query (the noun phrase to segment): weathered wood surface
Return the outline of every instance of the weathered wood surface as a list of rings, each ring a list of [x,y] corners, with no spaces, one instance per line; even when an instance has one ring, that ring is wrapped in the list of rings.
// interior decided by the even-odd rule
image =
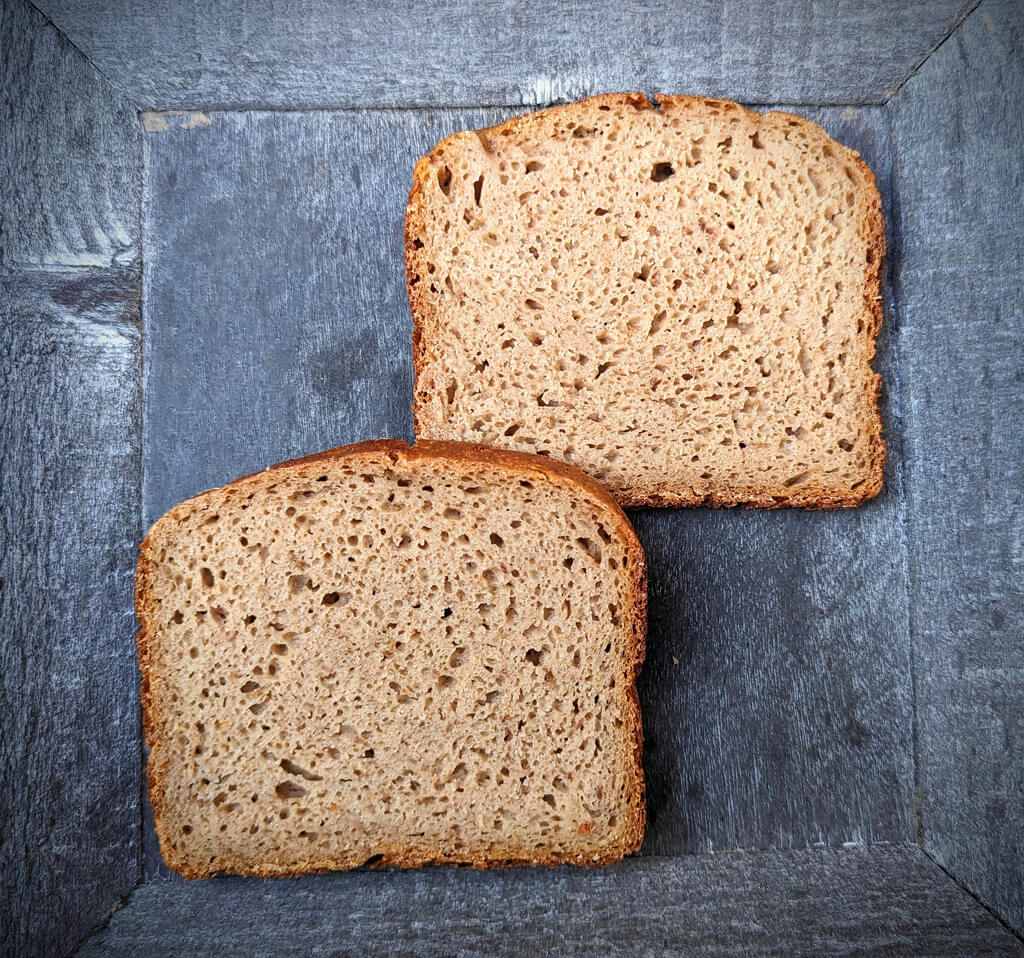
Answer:
[[[411,321],[405,295],[402,235],[405,203],[415,159],[439,139],[466,125],[499,122],[509,111],[370,112],[144,115],[148,164],[144,221],[144,309],[147,390],[144,505],[147,524],[185,497],[281,460],[372,436],[389,435],[412,439]]]
[[[112,91],[107,83],[40,13],[23,0],[0,0],[0,266],[100,266],[132,263],[138,256],[139,194],[141,179],[141,135],[134,106]]]
[[[605,954],[800,955],[895,954],[899,955],[1024,955],[1019,943],[915,847],[876,848],[637,859],[606,869],[519,870],[485,873],[438,869],[407,873],[358,873],[272,881],[224,879],[178,885],[152,883],[141,886],[105,928],[84,945],[81,956],[262,955],[413,954],[422,955]]]
[[[131,599],[133,562],[139,534],[139,424],[140,414],[138,304],[134,271],[74,271],[70,273],[4,273],[0,279],[0,694],[0,954],[61,955],[71,950],[139,880],[141,859],[139,717]]]
[[[879,342],[878,368],[884,379],[883,413],[889,452],[883,495],[859,510],[827,513],[781,512],[645,511],[632,516],[647,553],[650,582],[650,631],[647,661],[639,683],[645,720],[649,823],[645,852],[663,855],[741,847],[793,847],[861,841],[907,841],[913,834],[912,695],[910,681],[898,387],[891,348],[891,324],[887,322]],[[876,175],[887,207],[889,179],[887,125],[880,110],[802,111],[862,153]]]
[[[910,74],[976,0],[910,0],[825,4],[811,0],[766,4],[752,0],[698,0],[685,4],[605,0],[593,4],[538,0],[529,4],[456,2],[412,5],[399,0],[357,5],[318,0],[269,5],[188,0],[152,5],[123,0],[36,0],[38,6],[110,77],[146,109],[197,109],[532,105],[625,88],[698,93],[760,103],[881,103]]]
[[[986,0],[883,110],[798,109],[865,154],[893,207],[896,315],[880,342],[890,460],[882,499],[848,514],[635,513],[651,562],[651,641],[641,688],[648,736],[649,856],[726,848],[922,838],[930,853],[1019,930],[1024,930],[1024,690],[1020,422],[1024,118],[1024,8],[1010,0]],[[639,4],[586,10],[552,3],[484,12],[463,2],[435,16],[385,3],[364,14],[316,0],[278,11],[184,2],[157,10],[124,1],[38,2],[117,85],[143,106],[389,107],[503,104],[495,109],[148,116],[146,522],[182,497],[287,456],[375,434],[410,435],[408,323],[401,272],[401,215],[413,159],[449,131],[499,121],[516,107],[622,88],[684,90],[757,102],[878,102],[890,95],[974,2],[819,5],[808,0],[756,14],[702,0],[683,13]],[[0,933],[15,952],[65,952],[139,876],[139,746],[130,583],[139,525],[139,341],[136,326],[141,133],[133,105],[120,95],[27,2],[0,0],[0,629],[0,691],[7,719],[0,727]],[[634,860],[611,872],[330,876],[293,882],[146,885],[87,951],[106,954],[252,951],[375,948],[485,952],[529,948],[782,953],[864,951],[1011,953],[1014,941],[913,848]],[[912,791],[911,636],[916,675],[918,792]],[[266,916],[247,938],[225,914]],[[162,876],[150,827],[146,850],[149,876]]]
[[[500,122],[510,111],[380,112],[146,115],[147,193],[144,224],[145,429],[143,509],[146,526],[179,500],[281,460],[368,437],[386,435],[412,439],[411,323],[405,298],[402,241],[404,206],[415,158],[441,138],[469,124]],[[147,806],[146,874],[150,877],[173,877],[160,858]]]
[[[915,656],[922,825],[925,848],[1019,931],[1024,931],[1024,497],[1022,392],[1024,355],[1024,5],[987,0],[900,93],[893,106],[900,253],[896,274],[900,327],[899,354],[904,386],[911,579],[911,620]]]
[[[140,243],[141,135],[135,111],[39,12],[21,0],[0,3],[0,637],[0,952],[23,955],[62,955],[73,949],[141,878],[141,760],[131,592],[135,550],[140,530],[141,412],[138,265]]]
[[[146,411],[144,504],[147,524],[181,499],[277,460],[381,434],[410,437],[411,334],[402,263],[402,217],[414,159],[445,133],[499,120],[495,111],[381,111],[360,113],[148,115],[145,250]],[[900,448],[895,440],[883,497],[861,510],[839,513],[646,512],[634,517],[651,562],[651,630],[641,692],[646,730],[650,820],[645,852],[660,855],[736,847],[783,847],[867,841],[907,841],[913,836],[912,716]],[[883,110],[868,108],[811,112],[842,138],[862,151],[888,188],[887,125]],[[890,391],[894,382],[887,333],[881,343],[880,365]],[[149,875],[164,875],[151,835],[146,857]],[[894,395],[886,400],[887,424],[894,433]]]

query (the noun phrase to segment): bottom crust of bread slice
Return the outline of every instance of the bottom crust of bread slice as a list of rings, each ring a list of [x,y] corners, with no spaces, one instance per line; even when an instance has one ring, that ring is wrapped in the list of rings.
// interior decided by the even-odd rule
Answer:
[[[460,863],[486,868],[517,864],[609,864],[640,847],[645,818],[640,715],[634,682],[645,648],[646,584],[643,551],[625,516],[601,486],[574,469],[543,458],[460,443],[383,441],[357,444],[283,464],[187,500],[156,522],[140,549],[136,594],[150,793],[162,855],[170,867],[192,879],[223,872],[267,876],[378,866]]]

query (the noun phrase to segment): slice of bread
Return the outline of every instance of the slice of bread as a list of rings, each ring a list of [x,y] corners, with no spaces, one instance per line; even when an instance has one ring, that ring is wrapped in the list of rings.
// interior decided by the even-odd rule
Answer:
[[[414,325],[416,435],[440,439],[462,439],[551,455],[599,478],[624,505],[854,506],[880,491],[885,453],[877,404],[881,380],[871,369],[881,318],[879,272],[885,244],[880,201],[872,174],[858,156],[805,119],[776,111],[762,115],[731,102],[679,96],[658,96],[659,109],[639,93],[599,96],[446,139],[416,165],[406,218],[407,284]]]
[[[349,446],[277,466],[187,500],[155,522],[140,550],[136,594],[150,793],[162,855],[170,867],[193,879],[221,872],[268,876],[357,867],[459,862],[487,868],[515,864],[609,864],[640,847],[645,817],[640,715],[634,682],[645,648],[646,586],[643,551],[624,514],[601,486],[575,469],[546,459],[461,443],[376,441]]]

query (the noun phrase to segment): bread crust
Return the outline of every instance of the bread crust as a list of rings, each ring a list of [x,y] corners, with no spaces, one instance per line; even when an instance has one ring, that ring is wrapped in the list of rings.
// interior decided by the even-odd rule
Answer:
[[[771,509],[801,507],[809,510],[854,508],[875,497],[881,491],[887,451],[879,406],[882,383],[880,375],[872,371],[873,382],[866,392],[864,418],[871,450],[869,476],[857,487],[841,493],[816,487],[812,482],[797,491],[766,487],[738,497],[735,493],[702,492],[666,485],[648,494],[621,492],[616,498],[622,507],[737,507]],[[406,287],[413,322],[412,345],[414,376],[413,418],[417,438],[425,431],[427,398],[435,388],[430,380],[428,327],[433,318],[427,299],[419,291],[414,280],[422,268],[420,251],[427,228],[422,201],[423,187],[440,153],[463,133],[444,139],[416,163],[406,209],[404,236]],[[777,118],[792,119],[816,138],[836,143],[821,127],[806,118],[780,110],[761,114],[728,100],[686,95],[655,94],[656,106],[641,91],[602,94],[572,103],[518,116],[496,126],[474,132],[485,141],[499,135],[513,135],[527,125],[555,114],[562,115],[593,106],[631,106],[640,111],[702,108],[710,106],[736,111],[758,121]],[[872,201],[863,221],[869,251],[864,274],[864,321],[860,339],[870,365],[876,353],[876,340],[882,327],[881,273],[886,247],[884,219],[874,174],[858,154],[839,144],[873,187]]]
[[[385,457],[396,463],[445,461],[455,467],[484,465],[496,467],[519,479],[531,476],[574,491],[602,511],[605,520],[623,537],[629,557],[629,615],[625,622],[630,636],[627,669],[630,679],[624,721],[632,743],[633,761],[628,771],[629,817],[619,844],[589,855],[517,855],[511,845],[507,857],[468,859],[463,855],[413,852],[400,846],[384,847],[370,867],[412,868],[426,865],[457,864],[485,870],[520,865],[551,866],[566,864],[597,866],[611,864],[640,849],[646,822],[645,785],[642,766],[643,733],[636,679],[646,655],[647,607],[647,573],[643,548],[623,510],[603,486],[574,467],[540,456],[464,442],[422,440],[411,446],[402,440],[383,439],[364,441],[272,465],[263,471],[238,478],[220,489],[266,485],[280,470],[315,475],[327,464]],[[167,728],[167,718],[157,710],[153,696],[153,642],[156,629],[156,609],[153,597],[154,552],[161,530],[202,508],[213,489],[197,495],[172,508],[151,527],[140,547],[135,586],[135,608],[140,627],[137,636],[145,742],[152,751],[148,761],[147,782],[161,852],[167,865],[188,879],[201,879],[222,872],[262,877],[279,877],[356,868],[369,863],[354,858],[308,862],[298,866],[272,863],[213,869],[174,853],[164,816],[166,761],[161,758],[161,730]]]

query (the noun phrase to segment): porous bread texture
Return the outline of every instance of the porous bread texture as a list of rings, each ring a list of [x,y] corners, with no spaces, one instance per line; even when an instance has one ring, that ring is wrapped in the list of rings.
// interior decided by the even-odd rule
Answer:
[[[646,642],[646,584],[643,552],[625,516],[605,490],[576,470],[541,458],[457,443],[378,441],[347,447],[278,466],[185,501],[156,522],[141,547],[136,592],[150,793],[162,855],[170,867],[193,879],[221,872],[268,876],[372,865],[405,867],[444,862],[489,867],[513,864],[608,864],[639,848],[645,820],[640,714],[634,685]]]
[[[760,114],[728,101],[659,95],[660,110],[635,93],[598,96],[447,138],[416,165],[406,216],[407,287],[414,322],[415,424],[417,436],[474,441],[545,454],[576,465],[603,482],[623,505],[853,506],[879,493],[885,453],[878,404],[880,379],[871,369],[881,318],[879,272],[884,251],[883,219],[873,175],[855,153],[803,118],[780,112]]]

